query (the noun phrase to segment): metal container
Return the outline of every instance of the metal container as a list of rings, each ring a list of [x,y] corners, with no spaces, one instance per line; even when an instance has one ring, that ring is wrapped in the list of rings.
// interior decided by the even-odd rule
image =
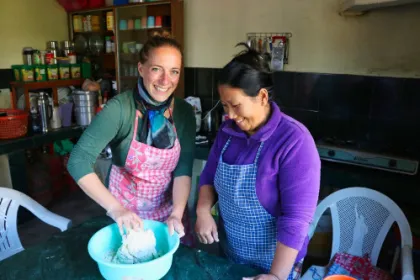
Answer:
[[[47,44],[47,48],[50,49],[57,49],[59,48],[58,43],[57,41],[48,41]]]
[[[63,54],[66,58],[73,50],[73,45],[71,41],[63,41],[61,42],[62,46],[61,49],[63,50]]]
[[[73,101],[76,107],[77,106],[90,106],[95,107],[97,104],[97,95],[76,95],[74,96],[73,97]]]
[[[73,102],[75,106],[74,111],[76,119],[76,123],[81,126],[86,126],[90,124],[92,120],[96,113],[96,110],[98,94],[97,92],[78,90],[74,90],[72,93]]]
[[[50,120],[52,116],[52,109],[50,105],[49,104],[48,96],[45,92],[41,92],[39,93],[38,104],[38,110],[40,117],[41,131],[44,133],[48,132],[49,124]]]
[[[48,41],[47,44],[47,51],[50,53],[52,53],[55,59],[60,56],[59,46],[57,41]]]
[[[23,61],[25,65],[32,65],[33,63],[33,49],[29,47],[25,47],[27,48],[23,48],[22,54],[23,56]]]
[[[74,90],[72,93],[73,101],[76,107],[77,106],[89,106],[96,107],[98,94],[97,92],[86,91],[78,90]]]
[[[74,110],[76,121],[77,125],[82,126],[88,126],[91,122],[95,115],[96,114],[94,109],[91,107],[75,107]]]

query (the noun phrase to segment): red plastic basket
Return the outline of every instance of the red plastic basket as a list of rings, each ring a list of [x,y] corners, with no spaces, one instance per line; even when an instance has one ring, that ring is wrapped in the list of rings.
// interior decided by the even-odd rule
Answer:
[[[20,137],[26,135],[28,130],[28,118],[29,114],[26,112],[21,110],[7,109],[0,109],[0,113],[6,113],[6,116],[0,116],[0,139],[11,139]]]

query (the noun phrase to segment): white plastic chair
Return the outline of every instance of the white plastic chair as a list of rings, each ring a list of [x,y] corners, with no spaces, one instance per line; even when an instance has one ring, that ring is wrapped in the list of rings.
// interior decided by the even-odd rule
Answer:
[[[367,188],[359,187],[350,187],[333,193],[324,199],[317,207],[314,218],[309,230],[309,238],[312,238],[319,220],[325,211],[329,208],[331,213],[333,231],[332,248],[330,259],[338,252],[343,252],[358,256],[362,256],[366,254],[370,256],[372,264],[376,265],[384,240],[394,222],[398,224],[401,235],[401,252],[402,280],[414,280],[412,253],[412,235],[410,226],[404,214],[396,203],[382,193]],[[326,273],[326,267],[316,266],[311,266],[301,278],[302,280],[311,279],[322,279]]]
[[[23,206],[30,211],[37,217],[46,223],[60,229],[62,231],[67,230],[71,225],[71,220],[68,219],[51,212],[27,195],[15,190],[8,188],[0,187],[0,261],[24,250],[19,238],[17,228],[17,215],[19,206]]]

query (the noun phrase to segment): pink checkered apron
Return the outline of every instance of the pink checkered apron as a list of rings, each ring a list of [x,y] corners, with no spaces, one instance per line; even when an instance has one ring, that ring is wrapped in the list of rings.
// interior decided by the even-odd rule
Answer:
[[[112,166],[109,178],[109,189],[112,195],[127,209],[137,214],[143,219],[147,219],[165,222],[171,213],[173,208],[172,201],[172,174],[177,165],[179,160],[181,147],[177,137],[173,147],[169,149],[159,149],[137,141],[136,138],[138,123],[138,119],[140,112],[136,110],[136,117],[134,123],[134,132],[124,167]],[[181,240],[182,244],[192,246],[194,239],[187,212],[186,210],[182,220],[185,230],[185,235]]]

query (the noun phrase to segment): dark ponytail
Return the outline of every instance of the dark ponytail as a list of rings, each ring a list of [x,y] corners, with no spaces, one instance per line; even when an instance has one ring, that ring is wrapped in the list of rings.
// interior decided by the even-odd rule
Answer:
[[[241,88],[248,96],[253,97],[257,96],[260,90],[264,88],[269,92],[269,96],[271,97],[273,89],[273,84],[272,73],[270,69],[270,62],[271,58],[269,54],[263,54],[254,49],[250,48],[246,43],[240,43],[235,46],[244,46],[246,49],[238,53],[220,72],[218,82],[219,85],[227,85],[234,88]]]
[[[139,54],[140,58],[140,63],[145,64],[148,60],[150,51],[154,50],[153,49],[165,46],[168,46],[176,48],[181,54],[182,56],[182,50],[181,46],[175,39],[171,37],[169,32],[163,31],[165,32],[155,32],[152,36],[144,45]]]

